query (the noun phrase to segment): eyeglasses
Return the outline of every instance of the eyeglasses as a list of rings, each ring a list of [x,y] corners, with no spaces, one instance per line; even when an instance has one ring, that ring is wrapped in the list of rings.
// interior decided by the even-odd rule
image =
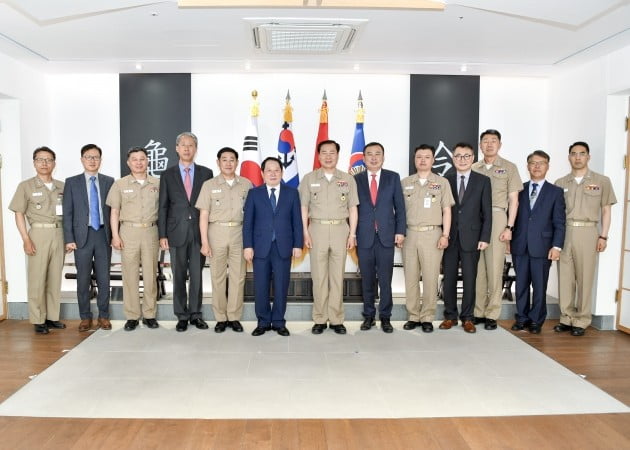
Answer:
[[[473,158],[473,155],[469,154],[463,154],[459,155],[453,155],[453,159],[456,160],[463,160],[467,161],[472,158]]]
[[[34,161],[39,164],[50,164],[54,163],[55,160],[50,158],[35,158]]]
[[[91,156],[87,155],[89,156],[83,156],[84,159],[88,161],[100,161],[101,159],[101,157],[99,156]]]
[[[528,161],[528,166],[533,167],[541,167],[546,165],[549,163],[546,161],[530,161],[529,163]]]

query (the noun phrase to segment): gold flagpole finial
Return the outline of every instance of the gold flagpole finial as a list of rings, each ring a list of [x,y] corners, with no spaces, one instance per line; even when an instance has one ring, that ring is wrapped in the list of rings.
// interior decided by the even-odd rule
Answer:
[[[364,114],[363,99],[362,94],[360,89],[357,101],[358,105],[356,120],[357,123],[363,123],[364,121]]]
[[[258,94],[257,90],[253,90],[251,93],[252,99],[252,105],[250,109],[250,113],[252,117],[258,117],[259,113],[259,103],[257,99],[258,95]]]
[[[289,90],[288,89],[285,101],[284,116],[284,122],[289,123],[293,122],[292,121],[292,108],[290,104],[291,97],[290,96]]]

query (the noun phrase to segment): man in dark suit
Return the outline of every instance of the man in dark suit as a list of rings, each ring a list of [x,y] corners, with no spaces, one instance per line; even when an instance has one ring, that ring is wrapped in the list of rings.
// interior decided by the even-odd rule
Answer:
[[[560,253],[564,244],[566,219],[564,194],[563,189],[545,181],[550,158],[544,151],[536,150],[527,157],[527,165],[531,180],[523,184],[524,189],[519,193],[519,203],[511,249],[516,276],[516,308],[515,321],[511,329],[517,331],[528,328],[531,333],[539,334],[547,314],[546,301],[547,286],[551,262],[560,260]],[[530,286],[534,294],[530,297]]]
[[[379,143],[373,142],[366,145],[363,150],[364,160],[367,170],[355,175],[359,200],[356,243],[359,266],[362,278],[363,314],[364,319],[360,330],[368,330],[375,325],[375,285],[377,278],[380,292],[379,315],[382,330],[387,333],[394,332],[390,320],[393,305],[391,284],[393,275],[394,245],[401,248],[405,237],[406,222],[405,207],[399,174],[382,168],[384,160],[384,147]]]
[[[268,157],[261,164],[264,184],[249,191],[244,207],[243,236],[243,253],[246,260],[253,263],[255,291],[255,310],[258,322],[252,336],[259,336],[272,329],[282,336],[290,336],[284,316],[286,311],[286,301],[290,279],[291,257],[300,258],[304,241],[299,194],[296,189],[281,183],[282,179],[282,163],[277,157]],[[274,292],[273,308],[270,304],[270,283],[273,276]]]
[[[457,143],[453,152],[453,160],[456,172],[447,176],[455,201],[453,209],[449,240],[449,244],[444,253],[443,261],[444,283],[443,295],[444,299],[444,321],[440,324],[439,329],[449,329],[457,324],[457,288],[458,268],[460,264],[463,282],[463,297],[459,317],[465,332],[475,333],[476,329],[473,322],[476,292],[476,278],[480,252],[486,249],[490,240],[492,219],[491,200],[491,187],[490,180],[487,176],[471,171],[471,167],[474,161],[473,147],[467,143]]]
[[[199,329],[207,329],[208,325],[202,318],[202,273],[205,257],[200,253],[201,243],[199,224],[199,211],[195,206],[199,193],[204,182],[214,176],[211,169],[194,163],[198,141],[194,133],[184,132],[176,138],[176,149],[180,163],[164,171],[160,178],[158,226],[160,249],[169,250],[173,277],[173,302],[174,312],[178,319],[176,330],[180,332],[186,331],[189,321]],[[189,278],[188,295],[186,288],[187,274]]]
[[[66,179],[63,200],[63,227],[66,253],[74,251],[74,257],[77,275],[77,296],[81,321],[78,330],[82,332],[92,329],[93,318],[90,305],[90,294],[91,278],[93,267],[98,289],[97,297],[98,319],[98,326],[106,330],[112,329],[109,317],[111,242],[110,217],[110,208],[105,202],[110,189],[114,182],[113,178],[99,173],[103,151],[96,144],[87,144],[81,148],[81,159],[84,169],[83,173]]]

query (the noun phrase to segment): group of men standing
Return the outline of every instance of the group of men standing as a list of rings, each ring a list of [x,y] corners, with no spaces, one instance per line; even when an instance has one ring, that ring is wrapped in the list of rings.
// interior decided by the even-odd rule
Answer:
[[[97,327],[109,330],[109,282],[111,247],[121,251],[125,330],[132,331],[141,323],[150,328],[159,328],[156,318],[158,293],[156,276],[159,250],[169,250],[173,275],[173,305],[178,333],[187,330],[189,324],[201,329],[209,328],[202,316],[202,271],[206,257],[210,260],[216,333],[242,330],[243,295],[247,261],[253,264],[257,325],[252,334],[257,337],[272,329],[282,336],[289,336],[285,318],[291,259],[301,257],[304,246],[310,250],[314,302],[312,334],[321,334],[329,326],[336,334],[344,334],[343,281],[347,251],[356,247],[361,274],[364,305],[362,331],[376,326],[376,295],[379,291],[378,316],[382,331],[391,333],[393,259],[395,247],[402,248],[408,318],[403,329],[433,332],[440,276],[443,272],[444,319],[438,328],[449,329],[461,322],[464,331],[474,333],[481,322],[486,330],[495,330],[502,306],[504,254],[511,252],[516,272],[516,319],[512,329],[539,333],[546,316],[546,290],[551,261],[559,261],[561,319],[555,330],[581,336],[591,321],[592,288],[597,252],[605,251],[610,221],[610,206],[616,202],[609,179],[589,170],[590,149],[585,142],[577,142],[568,149],[572,172],[553,184],[545,180],[550,158],[544,151],[536,150],[526,157],[530,181],[522,184],[516,165],[500,157],[501,135],[497,130],[485,130],[479,138],[483,158],[476,162],[472,144],[456,143],[452,156],[455,170],[444,178],[432,172],[436,149],[424,144],[414,149],[415,174],[401,180],[398,174],[383,168],[385,148],[375,141],[364,146],[365,171],[353,176],[337,169],[340,145],[331,139],[317,144],[317,156],[322,167],[304,176],[298,190],[281,183],[283,167],[279,158],[267,157],[261,166],[264,184],[253,189],[250,181],[237,175],[238,153],[229,146],[217,153],[218,177],[208,168],[195,163],[198,143],[195,134],[184,132],[175,139],[179,163],[165,171],[159,180],[147,174],[148,158],[145,148],[133,147],[126,153],[130,174],[118,180],[99,173],[103,151],[92,143],[80,149],[84,173],[68,178],[65,184],[52,178],[56,156],[50,148],[40,146],[32,155],[37,176],[20,183],[11,204],[28,259],[29,318],[37,333],[48,334],[50,328],[66,328],[59,320],[59,301],[64,252],[74,252],[77,275],[77,292],[82,332],[94,328],[89,296],[92,275],[97,279]],[[456,308],[458,278],[464,282],[461,309]],[[142,303],[139,294],[140,275],[143,281]],[[273,306],[269,292],[273,283]]]

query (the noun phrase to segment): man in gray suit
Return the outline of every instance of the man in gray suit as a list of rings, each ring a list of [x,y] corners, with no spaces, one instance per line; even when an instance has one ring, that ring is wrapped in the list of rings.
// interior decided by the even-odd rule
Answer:
[[[173,302],[174,312],[178,319],[176,326],[178,332],[186,331],[189,323],[199,329],[207,329],[208,325],[202,318],[202,271],[206,256],[201,254],[201,242],[199,224],[199,210],[195,207],[202,185],[213,176],[212,169],[194,163],[197,150],[197,138],[193,133],[185,132],[176,137],[176,151],[179,157],[178,164],[167,169],[160,177],[158,227],[160,246],[162,250],[169,250],[173,275]],[[188,296],[186,286],[187,275],[189,279]]]
[[[67,253],[74,251],[74,256],[77,275],[77,296],[81,321],[79,327],[79,331],[89,331],[92,327],[93,319],[90,304],[90,293],[91,277],[93,267],[98,288],[97,300],[98,314],[98,327],[108,330],[112,329],[109,316],[110,276],[111,248],[110,207],[105,204],[105,200],[114,181],[113,178],[99,173],[103,151],[96,144],[87,144],[81,148],[81,161],[85,169],[83,173],[66,179],[63,200],[63,225],[65,248]]]

